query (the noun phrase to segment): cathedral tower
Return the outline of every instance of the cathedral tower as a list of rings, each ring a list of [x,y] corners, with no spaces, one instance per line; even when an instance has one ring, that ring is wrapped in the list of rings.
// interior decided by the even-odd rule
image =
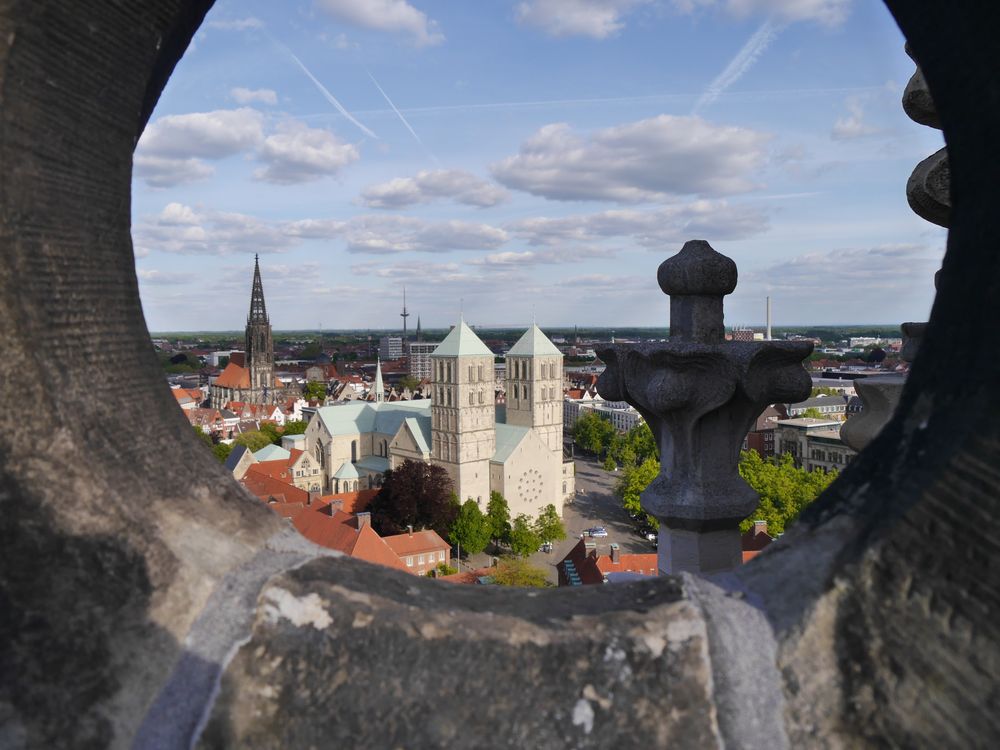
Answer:
[[[563,422],[562,352],[554,345],[536,325],[530,327],[508,352],[506,358],[506,424],[533,428],[551,450],[562,456]]]
[[[434,462],[447,470],[461,502],[471,499],[479,501],[484,509],[489,499],[490,489],[490,461],[496,449],[494,378],[493,369],[494,355],[462,319],[430,356],[432,373],[432,447]]]
[[[255,255],[255,266],[250,306],[245,335],[245,366],[250,378],[251,401],[257,403],[265,403],[270,402],[275,383],[274,376],[274,358],[272,332],[266,310],[259,266],[259,258]]]

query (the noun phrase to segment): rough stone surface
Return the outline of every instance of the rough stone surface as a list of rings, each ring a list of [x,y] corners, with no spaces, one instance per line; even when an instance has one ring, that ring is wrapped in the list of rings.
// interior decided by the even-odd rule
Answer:
[[[860,452],[867,446],[892,418],[906,381],[905,376],[897,374],[885,375],[856,379],[853,383],[863,404],[863,411],[847,420],[841,427],[840,434],[842,441],[855,451]]]
[[[919,163],[914,169],[906,185],[906,194],[909,205],[916,214],[928,221],[943,227],[948,227],[951,208],[950,189],[950,174],[947,148],[942,148]]]
[[[460,746],[464,738],[564,747],[994,747],[1000,745],[1000,586],[997,518],[1000,508],[1000,254],[993,165],[1000,163],[1000,82],[995,75],[994,40],[1000,9],[995,3],[888,0],[919,61],[950,151],[951,227],[937,301],[895,417],[831,488],[780,541],[714,588],[676,579],[540,593],[455,589],[339,558],[300,563],[315,552],[288,548],[285,523],[233,484],[195,439],[164,385],[142,319],[129,234],[131,151],[174,65],[210,4],[194,0],[0,1],[0,469],[0,747],[129,747],[148,736],[172,746],[239,744],[249,747],[373,746],[366,740],[404,737],[407,747]],[[162,726],[176,708],[184,736],[142,733]],[[184,674],[192,677],[191,690],[165,702]]]

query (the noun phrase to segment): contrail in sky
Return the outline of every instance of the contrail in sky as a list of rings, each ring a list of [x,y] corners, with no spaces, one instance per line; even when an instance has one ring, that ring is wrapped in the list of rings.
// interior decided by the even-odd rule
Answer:
[[[370,78],[375,86],[389,105],[393,111],[408,130],[419,145],[428,153],[435,162],[439,162],[437,158],[427,147],[403,115],[379,84],[370,71],[367,71]]]
[[[711,104],[723,93],[743,76],[754,65],[761,55],[785,27],[773,24],[770,20],[766,20],[750,38],[726,67],[720,75],[716,77],[695,104],[692,114],[696,114],[703,108]]]
[[[378,139],[378,136],[354,117],[332,94],[320,81],[316,79],[313,75],[293,52],[286,47],[286,51],[315,85],[329,102],[336,107],[339,112],[368,136],[374,139]]]

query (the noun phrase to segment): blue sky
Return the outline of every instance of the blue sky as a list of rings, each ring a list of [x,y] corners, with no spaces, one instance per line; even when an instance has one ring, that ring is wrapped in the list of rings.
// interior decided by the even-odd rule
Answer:
[[[727,301],[727,324],[760,324],[766,295],[772,295],[776,324],[894,323],[927,319],[945,233],[914,216],[905,202],[904,183],[917,162],[942,146],[940,133],[908,121],[898,105],[912,68],[896,25],[880,2],[853,0],[305,0],[283,3],[219,0],[176,70],[135,153],[133,232],[145,315],[151,330],[238,329],[246,318],[254,253],[259,253],[269,312],[275,329],[396,327],[405,284],[410,312],[428,327],[453,323],[461,309],[472,324],[593,325],[667,325],[669,308],[655,281],[656,266],[689,239],[705,239],[738,262],[741,283]]]

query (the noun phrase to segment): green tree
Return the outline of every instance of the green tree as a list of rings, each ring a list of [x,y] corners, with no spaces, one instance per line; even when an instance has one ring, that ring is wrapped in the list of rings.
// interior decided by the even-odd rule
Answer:
[[[799,416],[802,418],[807,418],[828,420],[833,418],[831,416],[823,413],[816,407],[809,407]]]
[[[549,504],[542,509],[535,523],[535,531],[542,543],[560,541],[566,538],[566,533],[564,525],[557,512],[554,504]]]
[[[497,585],[529,587],[547,587],[551,585],[547,580],[545,571],[537,566],[533,566],[525,560],[516,558],[503,558],[498,564],[491,575]]]
[[[627,445],[631,448],[634,453],[634,462],[640,464],[651,458],[658,459],[658,450],[655,439],[649,426],[644,421],[635,426],[627,433],[626,437]]]
[[[213,446],[213,442],[211,436],[203,431],[201,427],[197,425],[194,425],[193,428],[195,432],[202,441],[209,447]]]
[[[593,411],[588,411],[578,418],[572,429],[572,435],[575,443],[583,450],[600,456],[605,450],[609,448],[616,433],[612,424]]]
[[[426,573],[426,577],[437,577],[451,575],[455,574],[459,572],[457,568],[448,565],[444,563],[440,563],[432,570]]]
[[[611,472],[617,469],[618,464],[617,463],[610,453],[606,457],[602,465],[605,471]]]
[[[490,526],[486,517],[482,513],[474,500],[468,499],[461,507],[453,524],[448,538],[451,543],[457,545],[469,554],[478,554],[485,549],[490,540]]]
[[[382,535],[405,533],[408,525],[415,528],[428,527],[433,529],[446,539],[459,512],[459,504],[454,494],[451,480],[443,467],[422,462],[406,460],[396,468],[384,472],[382,488],[372,500],[370,508],[373,527]]]
[[[648,458],[639,466],[626,467],[619,478],[614,491],[616,495],[622,502],[623,507],[630,513],[640,513],[644,512],[641,506],[640,497],[643,490],[658,476],[660,469],[659,461],[654,458]],[[658,521],[652,516],[646,516],[652,526],[658,527]]]
[[[837,476],[837,472],[808,471],[795,467],[793,457],[788,454],[764,461],[755,450],[741,453],[739,468],[741,476],[762,498],[757,510],[741,523],[741,530],[748,530],[755,519],[766,520],[768,524],[768,534],[774,535],[782,533],[799,515]]]
[[[226,356],[219,357],[218,364],[219,368],[223,369],[229,364],[230,358],[228,355]]]
[[[280,444],[282,434],[276,424],[272,422],[265,421],[260,423],[260,432],[268,436],[271,443],[276,445]]]
[[[823,395],[824,396],[839,396],[840,394],[837,390],[831,387],[813,387],[810,396],[811,398]]]
[[[510,534],[510,549],[515,555],[526,557],[536,552],[541,544],[541,540],[536,532],[530,516],[520,513],[513,521]]]
[[[249,431],[241,434],[234,439],[234,445],[242,445],[248,448],[251,452],[255,452],[267,446],[272,444],[271,438],[267,433],[259,431]]]
[[[212,452],[219,461],[221,463],[225,463],[233,449],[232,445],[223,443],[219,443],[212,446]]]
[[[486,517],[488,523],[490,536],[495,545],[509,543],[511,529],[509,505],[504,497],[498,492],[492,490],[487,508]]]
[[[282,435],[289,435],[304,434],[308,426],[308,422],[301,420],[290,420],[285,423],[282,433]]]
[[[304,398],[309,401],[321,401],[325,400],[327,393],[327,385],[318,381],[309,381],[304,388],[303,393]]]
[[[418,388],[420,384],[420,379],[407,375],[400,379],[398,384],[400,392],[407,389],[413,391]]]

